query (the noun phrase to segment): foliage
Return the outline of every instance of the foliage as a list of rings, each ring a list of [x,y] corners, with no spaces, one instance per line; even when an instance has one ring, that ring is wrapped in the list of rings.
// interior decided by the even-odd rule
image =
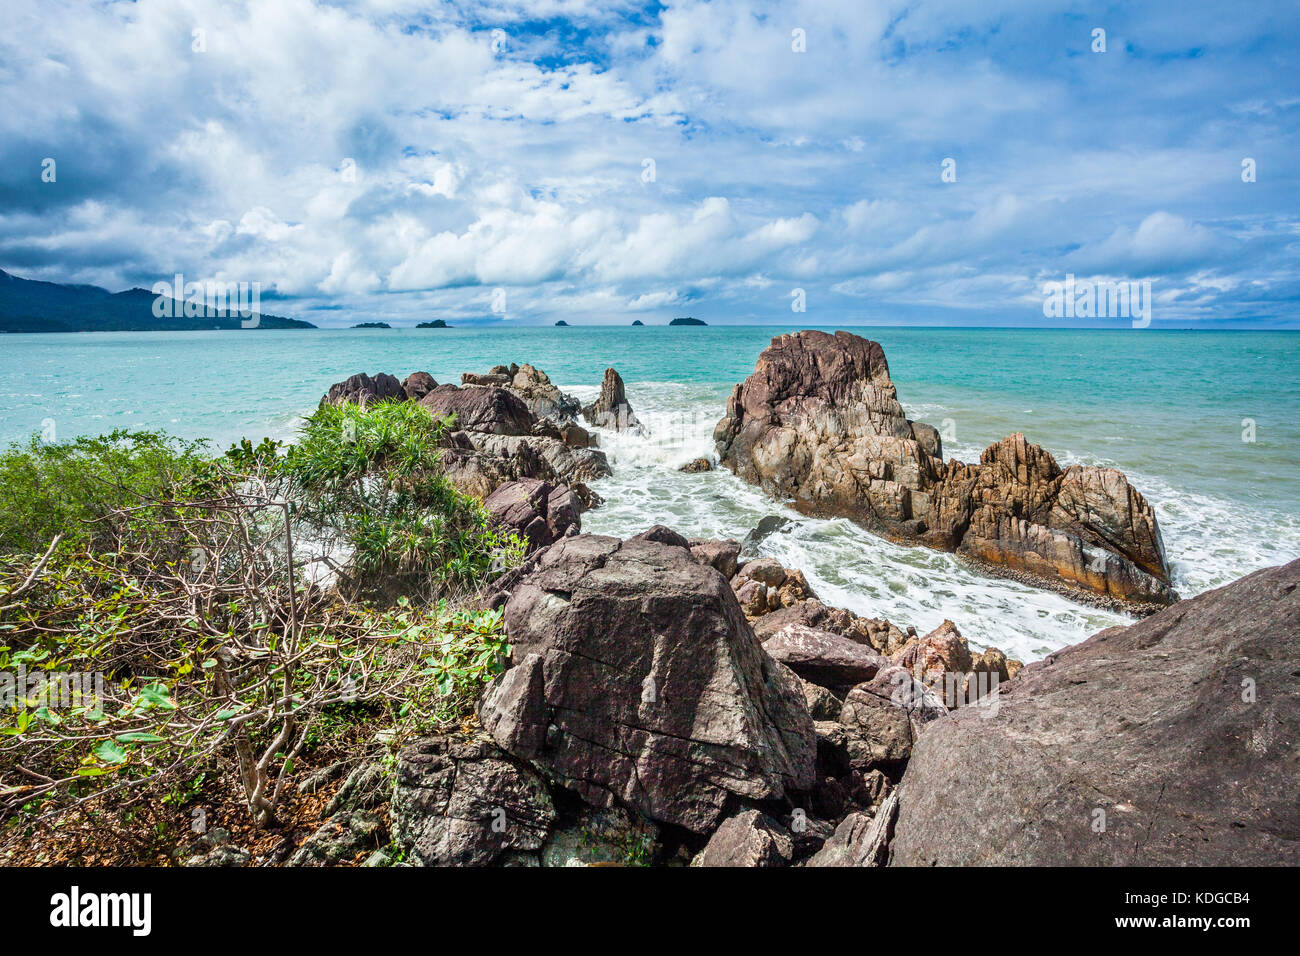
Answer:
[[[101,437],[83,437],[67,443],[45,443],[36,435],[25,445],[15,444],[0,455],[0,553],[41,553],[56,534],[63,533],[63,544],[94,543],[100,533],[96,524],[112,511],[170,492],[177,486],[197,481],[209,466],[205,442],[186,442],[158,432],[117,430]]]

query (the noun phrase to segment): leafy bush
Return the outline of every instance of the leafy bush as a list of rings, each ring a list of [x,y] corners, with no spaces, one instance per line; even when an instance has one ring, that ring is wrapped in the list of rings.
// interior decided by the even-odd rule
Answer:
[[[447,433],[447,423],[415,403],[379,403],[366,408],[350,403],[322,407],[306,420],[297,442],[290,447],[274,472],[291,483],[287,495],[299,505],[294,517],[326,546],[341,545],[351,550],[349,569],[358,593],[373,595],[395,591],[433,597],[475,586],[490,573],[519,563],[526,544],[515,535],[499,533],[479,501],[458,491],[441,471],[440,450]],[[257,449],[231,450],[241,456],[260,454]]]
[[[56,534],[62,534],[64,544],[93,543],[102,535],[96,524],[112,510],[140,503],[143,497],[167,495],[178,485],[197,481],[210,466],[205,443],[183,441],[158,432],[118,430],[96,438],[83,437],[67,443],[46,444],[34,436],[26,446],[15,444],[0,455],[0,553],[42,553]]]

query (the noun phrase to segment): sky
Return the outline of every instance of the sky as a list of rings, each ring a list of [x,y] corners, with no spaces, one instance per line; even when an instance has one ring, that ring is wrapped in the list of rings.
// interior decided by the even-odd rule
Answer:
[[[1114,4],[1040,0],[625,3],[621,0],[242,2],[211,0],[4,0],[0,38],[0,268],[24,277],[125,289],[172,279],[258,283],[263,311],[330,325],[373,322],[658,323],[689,315],[711,323],[1130,326],[1136,318],[1046,315],[1049,283],[1150,283],[1150,327],[1300,327],[1300,3],[1205,0]]]

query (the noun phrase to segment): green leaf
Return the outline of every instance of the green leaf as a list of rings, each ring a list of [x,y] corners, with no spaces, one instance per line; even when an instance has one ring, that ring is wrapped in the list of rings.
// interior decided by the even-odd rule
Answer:
[[[154,734],[143,732],[130,732],[117,735],[115,739],[120,742],[127,743],[158,743],[165,742],[166,738]]]
[[[92,751],[102,762],[112,765],[118,765],[124,763],[127,759],[127,752],[111,741],[106,740],[97,745]]]

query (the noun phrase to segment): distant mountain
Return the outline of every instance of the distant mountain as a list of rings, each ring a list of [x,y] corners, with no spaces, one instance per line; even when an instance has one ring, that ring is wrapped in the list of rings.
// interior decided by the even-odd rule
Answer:
[[[708,324],[702,320],[691,317],[673,318],[668,325],[673,326],[705,326]]]
[[[116,293],[91,285],[70,285],[24,279],[0,270],[0,332],[161,331],[256,328],[265,329],[303,329],[316,327],[309,322],[264,314],[257,316],[257,322],[233,312],[223,316],[185,317],[183,301],[163,297],[160,309],[154,309],[160,298],[151,291],[138,288]]]

